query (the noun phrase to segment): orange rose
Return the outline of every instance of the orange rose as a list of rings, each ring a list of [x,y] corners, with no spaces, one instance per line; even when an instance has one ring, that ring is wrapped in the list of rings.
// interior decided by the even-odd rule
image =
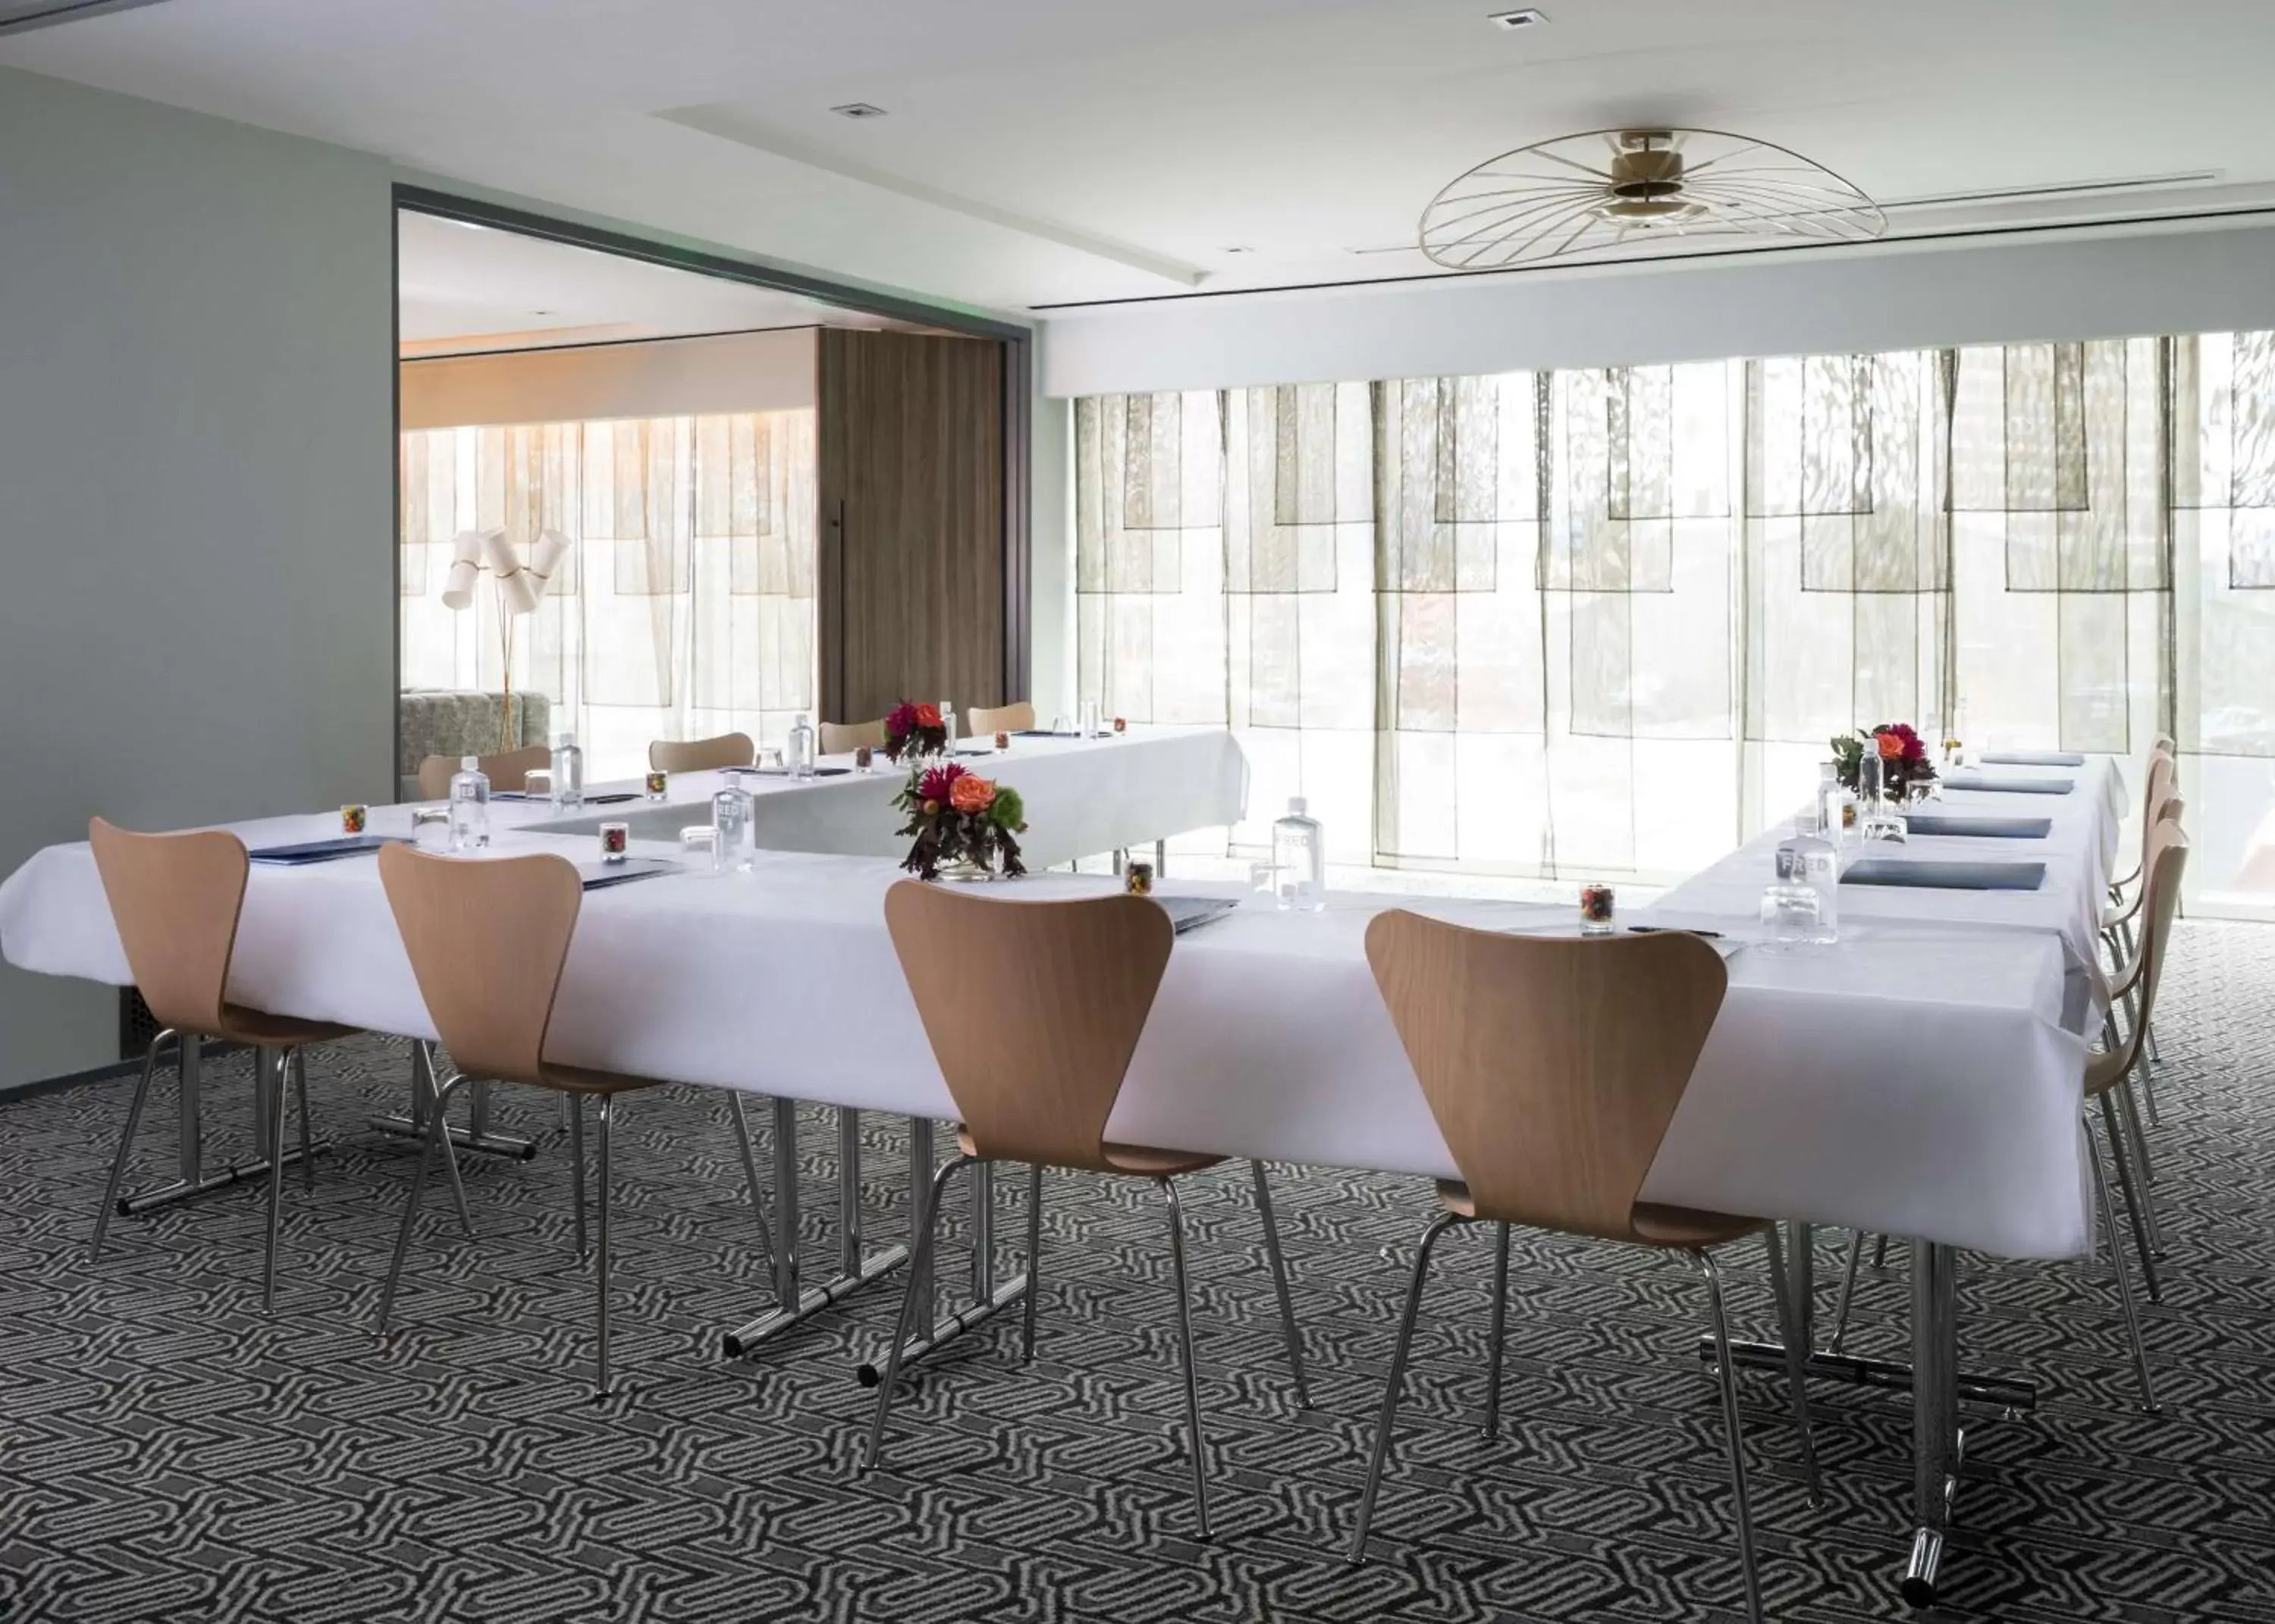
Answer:
[[[933,703],[918,704],[914,708],[917,726],[926,729],[936,729],[942,726],[942,717],[938,706]]]
[[[950,791],[950,804],[959,813],[974,814],[986,811],[993,804],[996,792],[994,782],[970,774],[956,779]]]
[[[1892,732],[1877,735],[1878,753],[1883,760],[1901,759],[1904,752],[1904,743],[1901,736]]]

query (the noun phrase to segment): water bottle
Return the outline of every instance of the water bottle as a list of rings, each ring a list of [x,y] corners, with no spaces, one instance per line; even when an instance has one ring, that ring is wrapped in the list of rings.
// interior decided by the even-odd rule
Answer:
[[[1818,831],[1839,848],[1853,838],[1856,811],[1856,797],[1839,782],[1837,764],[1828,761],[1820,764],[1818,812]]]
[[[583,756],[573,732],[564,731],[557,735],[551,754],[551,765],[554,805],[563,810],[580,810],[584,802]]]
[[[1819,945],[1830,945],[1837,940],[1838,897],[1841,866],[1838,844],[1825,834],[1819,817],[1806,811],[1797,821],[1795,834],[1790,844],[1792,883],[1806,887],[1816,896],[1816,925],[1803,939]]]
[[[1289,800],[1289,813],[1273,825],[1274,873],[1279,907],[1283,910],[1314,911],[1325,908],[1325,863],[1323,826],[1307,815],[1307,800],[1300,796]]]
[[[715,832],[714,858],[715,869],[722,872],[749,872],[755,865],[752,842],[753,832],[753,798],[746,790],[731,786],[715,792],[712,800],[713,826]]]
[[[490,789],[489,779],[480,769],[478,758],[472,755],[462,757],[459,770],[451,779],[449,786],[450,844],[453,851],[467,851],[487,847],[489,842],[488,804]]]
[[[792,778],[805,779],[815,776],[816,738],[807,714],[797,714],[788,737],[788,770]]]
[[[958,721],[955,707],[943,700],[940,707],[946,745],[951,752],[958,736]]]

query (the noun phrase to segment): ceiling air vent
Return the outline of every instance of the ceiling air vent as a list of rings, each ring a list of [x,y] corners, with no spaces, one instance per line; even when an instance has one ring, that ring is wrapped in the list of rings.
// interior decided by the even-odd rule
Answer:
[[[159,3],[159,0],[0,0],[0,37]]]

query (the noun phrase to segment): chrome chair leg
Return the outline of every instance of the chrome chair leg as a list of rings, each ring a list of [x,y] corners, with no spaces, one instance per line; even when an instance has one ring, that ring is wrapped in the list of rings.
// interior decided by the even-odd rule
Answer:
[[[1863,1230],[1853,1231],[1841,1287],[1837,1301],[1833,1330],[1828,1345],[1830,1351],[1838,1354],[1842,1350],[1866,1235]]]
[[[609,1363],[609,1231],[611,1168],[610,1153],[613,1097],[602,1093],[598,1105],[598,1139],[597,1149],[598,1218],[596,1283],[597,1299],[597,1331],[595,1402],[611,1396]]]
[[[383,1339],[386,1333],[393,1301],[428,1170],[437,1144],[446,1134],[444,1110],[453,1094],[467,1080],[462,1073],[436,1091],[428,1120],[427,1131],[406,1200],[404,1214],[378,1310],[375,1334]]]
[[[1803,1346],[1806,1334],[1787,1267],[1779,1227],[1773,1223],[1763,1233],[1785,1356],[1789,1400],[1799,1434],[1801,1452],[1811,1507],[1821,1505],[1821,1481],[1809,1413],[1806,1379],[1809,1348]]]
[[[272,1313],[282,1189],[283,1181],[284,1082],[292,1060],[283,1050],[256,1049],[257,1085],[268,1101],[264,1122],[268,1143],[261,1148],[268,1161],[262,1301],[263,1313]]]
[[[1043,1168],[1039,1163],[1031,1166],[1027,1199],[1026,1285],[1023,1305],[1022,1342],[1022,1363],[1032,1363],[1034,1350],[1040,1280],[1039,1265],[1041,1235]]]
[[[2142,1122],[2132,1079],[2127,1078],[2116,1089],[2121,1121],[2127,1134],[2129,1152],[2141,1172],[2140,1186],[2143,1215],[2152,1252],[2161,1259],[2165,1254],[2153,1190],[2157,1176]]]
[[[471,1240],[476,1236],[456,1153],[456,1147],[446,1129],[442,1143],[444,1160],[463,1233]],[[439,1107],[439,1094],[433,1069],[431,1046],[421,1044],[416,1046],[427,1055],[423,1064],[413,1064],[413,1088],[423,1091],[425,1108],[431,1114]]]
[[[1734,1497],[1735,1516],[1742,1568],[1750,1624],[1763,1624],[1763,1608],[1751,1521],[1735,1373],[1729,1353],[1727,1319],[1719,1270],[1708,1252],[1700,1250],[1690,1254],[1706,1280],[1716,1351],[1716,1362]]]
[[[745,1178],[747,1190],[760,1233],[760,1242],[767,1255],[769,1276],[773,1272],[774,1242],[743,1098],[739,1090],[729,1091],[732,1123],[737,1137],[738,1152]]]
[[[1440,1213],[1425,1230],[1417,1250],[1399,1329],[1352,1540],[1347,1560],[1355,1565],[1364,1562],[1374,1504],[1387,1459],[1409,1352],[1425,1282],[1430,1255],[1438,1239],[1451,1227],[1464,1220],[1456,1212]]]
[[[2156,1414],[2158,1410],[2121,1241],[2117,1233],[2112,1200],[2090,1122],[2083,1125],[2105,1241],[2109,1250],[2118,1295],[2130,1341],[2144,1413]]]
[[[294,1047],[290,1054],[299,1128],[300,1156],[304,1176],[304,1191],[313,1193],[315,1188],[312,1140],[306,1088],[304,1048]]]
[[[2116,1103],[2106,1091],[2101,1097],[2102,1112],[2120,1186],[2126,1201],[2128,1220],[2140,1258],[2148,1295],[2152,1303],[2161,1302],[2160,1286],[2140,1189],[2135,1179],[2127,1150],[2125,1135]]]
[[[572,1175],[572,1203],[576,1253],[581,1263],[589,1258],[586,1220],[586,1175],[582,1096],[568,1091],[562,1091],[567,1108]]]
[[[953,1175],[979,1159],[960,1155],[942,1165],[933,1175],[923,1220],[908,1265],[907,1281],[896,1318],[868,1439],[864,1470],[874,1470],[880,1462],[883,1433],[902,1360],[902,1356],[919,1288],[929,1289],[931,1258],[943,1199]]]
[[[1312,1408],[1305,1374],[1300,1335],[1293,1309],[1288,1273],[1281,1244],[1266,1172],[1261,1161],[1251,1160],[1253,1182],[1298,1409]]]
[[[1884,1233],[1878,1236],[1874,1253],[1872,1266],[1877,1273],[1885,1268],[1889,1242],[1889,1236]]]
[[[147,1048],[144,1068],[130,1104],[129,1113],[114,1159],[88,1253],[89,1262],[98,1261],[112,1214],[116,1212],[132,1144],[147,1101],[162,1046],[170,1039],[178,1044],[193,1040],[168,1027],[155,1034]]]
[[[1208,1513],[1204,1442],[1198,1397],[1195,1354],[1190,1323],[1181,1205],[1173,1179],[1164,1176],[1156,1180],[1166,1198],[1185,1396],[1188,1449],[1196,1503],[1196,1533],[1200,1541],[1212,1538]]]
[[[1510,1224],[1498,1222],[1488,1344],[1486,1383],[1482,1433],[1487,1439],[1498,1438],[1506,1326],[1507,1288],[1511,1235]]]

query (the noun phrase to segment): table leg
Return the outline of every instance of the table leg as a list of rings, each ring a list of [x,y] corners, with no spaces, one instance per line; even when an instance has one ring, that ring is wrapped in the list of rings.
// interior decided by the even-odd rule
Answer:
[[[521,1160],[533,1159],[538,1152],[534,1142],[523,1137],[489,1132],[489,1084],[482,1079],[468,1083],[465,1091],[470,1096],[468,1126],[446,1125],[447,1135],[455,1147]],[[413,1039],[411,1108],[403,1114],[373,1115],[367,1125],[381,1134],[418,1141],[425,1137],[427,1093],[435,1087],[434,1046],[425,1040]],[[428,1086],[421,1088],[422,1074]]]
[[[997,1286],[993,1280],[993,1164],[983,1159],[972,1170],[972,1220],[971,1297],[962,1306],[942,1317],[935,1304],[931,1257],[926,1258],[924,1273],[913,1284],[909,1339],[900,1348],[899,1368],[905,1369],[1025,1298],[1030,1276],[1025,1271]],[[935,1165],[934,1123],[913,1119],[911,1127],[910,1180],[911,1235],[922,1234]],[[856,1367],[856,1378],[863,1386],[875,1386],[882,1379],[888,1358],[873,1356]]]
[[[249,1181],[266,1177],[271,1167],[268,1155],[261,1153],[268,1142],[265,1135],[255,1140],[255,1157],[208,1174],[203,1169],[201,1122],[201,1040],[185,1033],[176,1044],[179,1068],[179,1176],[176,1182],[121,1197],[115,1209],[123,1216],[135,1216]],[[282,1164],[289,1167],[330,1148],[328,1140],[317,1140],[304,1149],[297,1147],[282,1154]],[[264,1092],[268,1050],[255,1051],[255,1096]],[[256,1105],[255,1129],[264,1129],[268,1122],[266,1101]]]
[[[728,1358],[740,1357],[758,1345],[825,1310],[907,1261],[909,1248],[897,1244],[874,1253],[865,1252],[859,1210],[859,1113],[848,1109],[838,1112],[837,1202],[838,1252],[836,1273],[818,1286],[804,1285],[800,1271],[796,1101],[776,1099],[773,1116],[775,1184],[775,1214],[772,1238],[776,1306],[752,1321],[722,1333],[722,1348]]]

